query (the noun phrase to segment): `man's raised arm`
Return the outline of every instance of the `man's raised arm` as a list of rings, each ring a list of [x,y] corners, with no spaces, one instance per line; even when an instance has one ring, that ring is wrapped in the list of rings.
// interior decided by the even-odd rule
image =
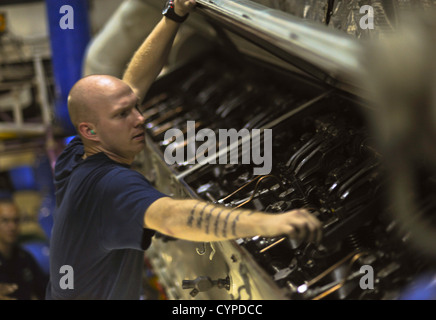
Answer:
[[[141,102],[144,98],[146,93],[161,71],[167,60],[175,37],[181,23],[164,16],[141,45],[132,58],[123,76],[123,80],[129,85],[138,97]],[[174,13],[181,17],[185,16],[193,10],[195,6],[195,0],[174,0]]]

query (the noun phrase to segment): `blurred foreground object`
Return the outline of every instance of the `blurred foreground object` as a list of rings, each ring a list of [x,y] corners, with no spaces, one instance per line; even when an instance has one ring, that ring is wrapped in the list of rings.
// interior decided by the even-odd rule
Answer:
[[[436,11],[416,11],[402,15],[398,22],[397,31],[390,36],[369,47],[365,59],[367,74],[365,81],[378,109],[372,116],[372,120],[390,177],[390,195],[393,206],[392,211],[402,229],[408,233],[408,239],[414,247],[433,258],[435,257],[436,229],[434,210],[428,210],[420,192],[429,181],[430,173],[434,173],[436,160],[436,63],[434,56],[436,49]]]

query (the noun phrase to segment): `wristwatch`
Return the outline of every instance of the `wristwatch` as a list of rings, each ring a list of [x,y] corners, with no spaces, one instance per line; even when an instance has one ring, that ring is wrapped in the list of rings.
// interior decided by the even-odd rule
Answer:
[[[179,23],[181,23],[185,21],[188,18],[189,14],[189,13],[184,16],[180,16],[175,13],[174,8],[174,0],[168,0],[165,5],[163,9],[162,14],[168,18]]]

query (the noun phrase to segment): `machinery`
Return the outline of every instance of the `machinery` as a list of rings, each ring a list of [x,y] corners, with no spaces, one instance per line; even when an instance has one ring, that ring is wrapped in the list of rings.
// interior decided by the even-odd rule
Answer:
[[[421,276],[434,271],[434,246],[429,248],[430,238],[420,247],[412,224],[423,218],[431,236],[434,224],[436,204],[434,196],[436,181],[431,165],[417,173],[419,184],[405,187],[395,194],[403,205],[412,194],[414,212],[403,220],[390,190],[402,173],[392,174],[390,162],[401,156],[400,149],[395,153],[383,143],[372,119],[379,117],[379,104],[361,82],[366,75],[361,58],[363,37],[372,35],[369,30],[346,33],[340,30],[352,15],[359,1],[349,1],[349,15],[344,15],[344,1],[305,1],[305,11],[297,11],[297,2],[288,1],[286,8],[273,9],[265,2],[216,0],[198,1],[198,10],[189,20],[193,31],[175,45],[176,63],[157,80],[147,95],[141,110],[147,119],[147,149],[134,164],[159,190],[178,198],[195,198],[227,206],[260,210],[275,214],[303,206],[314,213],[323,224],[323,242],[318,246],[281,237],[273,238],[254,237],[222,242],[193,243],[157,234],[146,256],[170,299],[315,299],[398,299]],[[394,2],[372,1],[376,14],[376,24],[384,31],[392,27]],[[238,140],[210,139],[232,129],[240,136]],[[353,16],[349,25],[357,26],[361,16]],[[269,170],[264,174],[254,174],[262,165]],[[167,161],[176,154],[182,155],[182,161]],[[410,225],[409,231],[403,226],[406,219]],[[159,7],[154,1],[147,1],[152,5]]]

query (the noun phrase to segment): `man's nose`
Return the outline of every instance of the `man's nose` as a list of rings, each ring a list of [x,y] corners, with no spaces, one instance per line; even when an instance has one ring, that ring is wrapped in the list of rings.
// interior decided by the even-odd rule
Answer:
[[[136,113],[137,113],[136,115],[138,123],[138,126],[142,126],[144,125],[146,120],[145,118],[139,110],[135,109]]]

